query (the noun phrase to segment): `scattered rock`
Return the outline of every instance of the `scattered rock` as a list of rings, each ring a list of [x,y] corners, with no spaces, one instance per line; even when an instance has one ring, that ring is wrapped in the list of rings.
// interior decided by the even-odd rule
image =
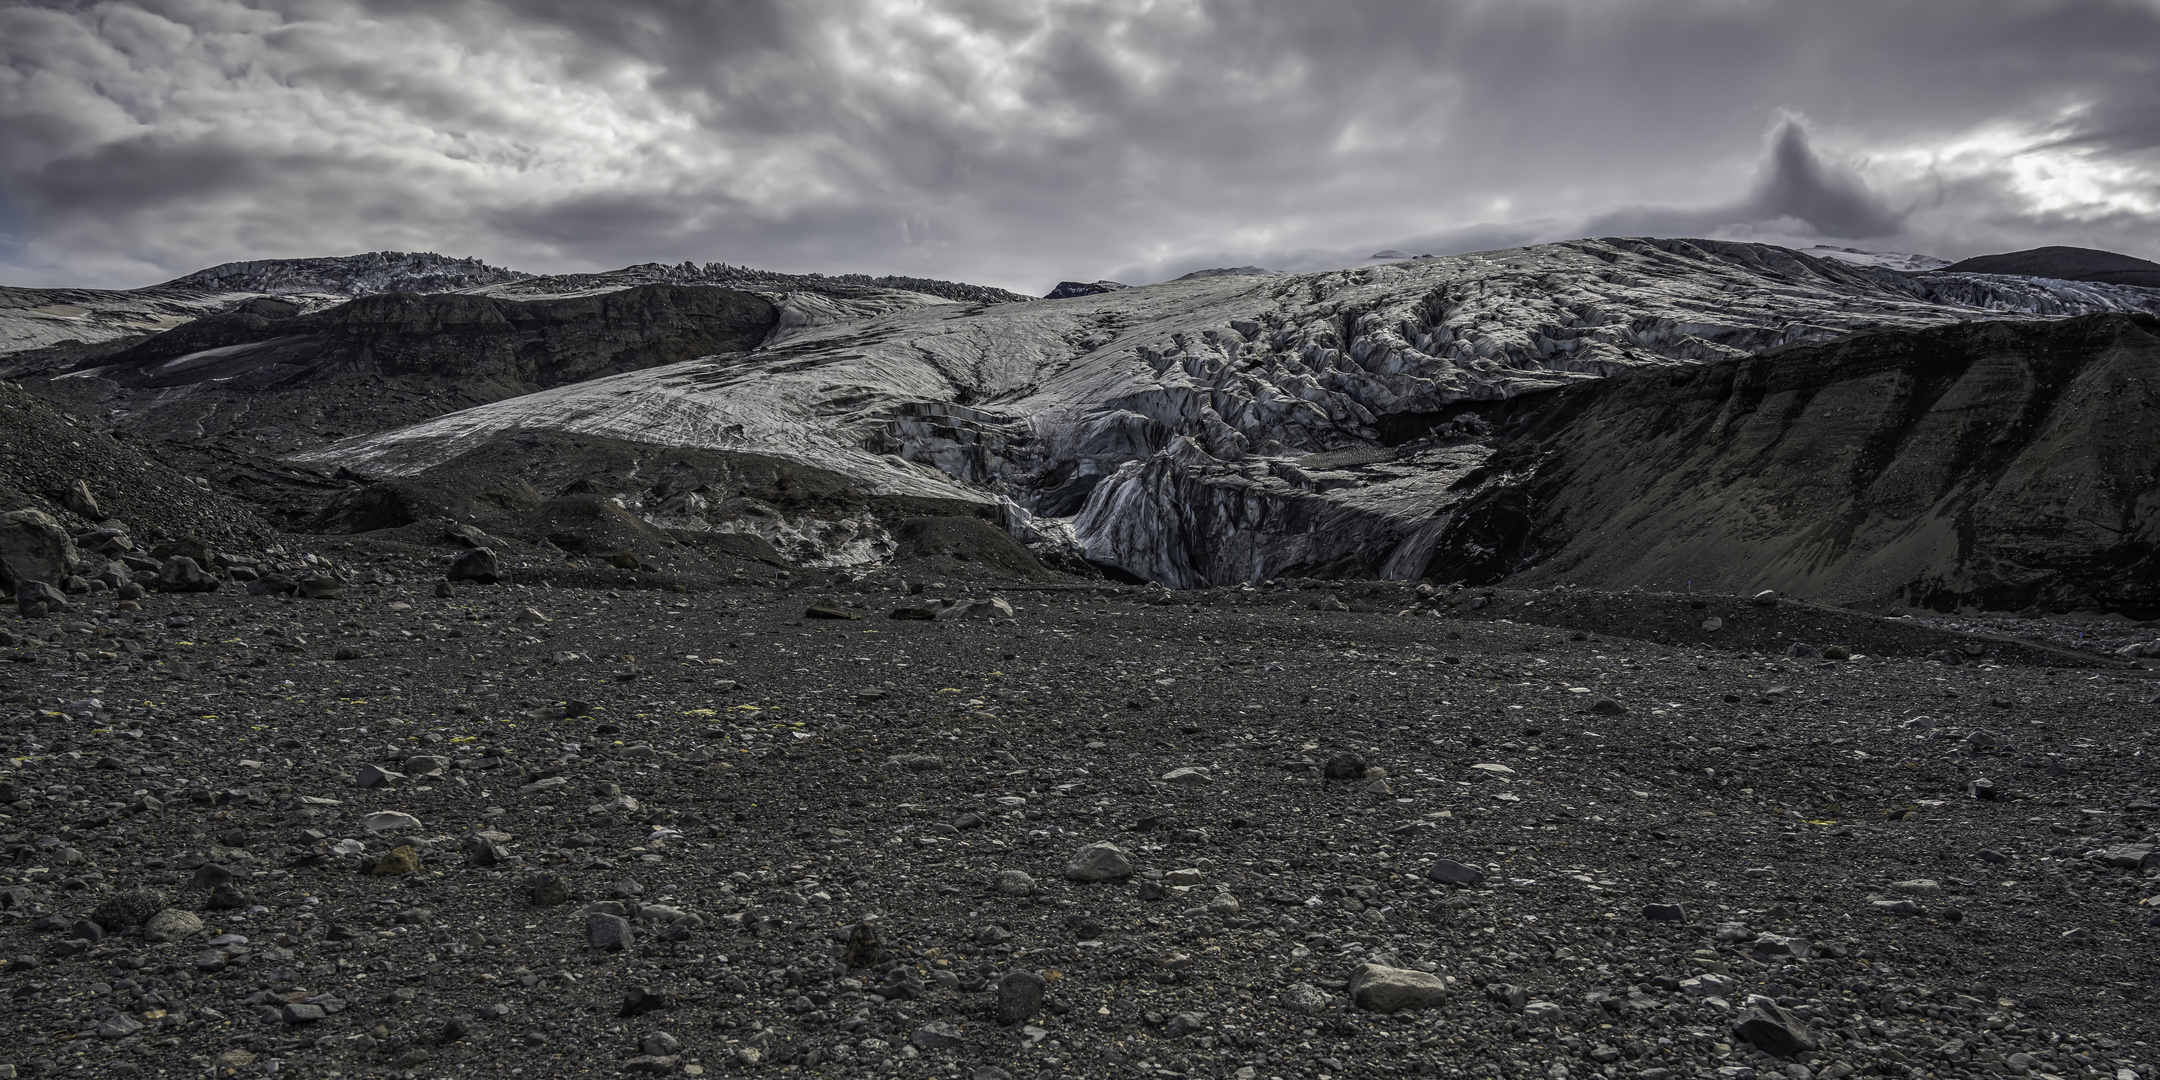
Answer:
[[[1475,868],[1449,860],[1442,859],[1435,862],[1425,870],[1428,879],[1445,884],[1456,885],[1474,885],[1483,881],[1486,876],[1483,872]]]
[[[1323,766],[1323,775],[1329,780],[1352,780],[1365,778],[1369,769],[1369,763],[1362,757],[1355,754],[1339,754],[1330,758]]]
[[[1135,871],[1129,853],[1111,843],[1099,842],[1080,848],[1067,863],[1064,873],[1068,879],[1081,882],[1097,882],[1129,878]]]
[[[389,851],[373,867],[370,872],[377,876],[388,876],[420,873],[424,868],[415,849],[409,846],[399,846]]]
[[[392,787],[407,779],[406,774],[371,764],[363,767],[357,774],[354,785],[363,788]]]
[[[1767,998],[1757,997],[1751,1001],[1748,1013],[1731,1028],[1733,1036],[1774,1057],[1790,1058],[1819,1049],[1820,1044],[1804,1024],[1788,1014]]]
[[[524,889],[529,903],[535,906],[558,906],[572,901],[570,881],[558,873],[538,873],[527,879]]]
[[[963,1045],[964,1039],[961,1032],[954,1024],[944,1021],[933,1021],[915,1029],[909,1039],[913,1046],[926,1051],[937,1051],[955,1049]]]
[[[115,894],[99,904],[91,913],[90,920],[107,931],[117,931],[130,927],[147,925],[156,914],[165,909],[165,896],[155,889],[136,889]]]
[[[1028,971],[1013,971],[1004,975],[998,982],[996,1014],[999,1023],[1009,1025],[1020,1023],[1033,1017],[1042,1010],[1047,983],[1041,975]]]
[[[382,811],[367,815],[362,822],[370,833],[379,833],[409,829],[417,829],[422,827],[421,821],[412,815],[396,811]]]
[[[586,915],[585,922],[588,948],[595,952],[620,952],[630,947],[634,941],[630,922],[620,915],[594,912]]]
[[[143,940],[155,943],[177,941],[203,932],[204,924],[199,915],[179,909],[167,908],[156,913],[143,923]]]
[[[1288,1011],[1301,1016],[1315,1016],[1328,1008],[1332,1001],[1329,996],[1307,983],[1297,983],[1286,988],[1278,998],[1279,1004]]]

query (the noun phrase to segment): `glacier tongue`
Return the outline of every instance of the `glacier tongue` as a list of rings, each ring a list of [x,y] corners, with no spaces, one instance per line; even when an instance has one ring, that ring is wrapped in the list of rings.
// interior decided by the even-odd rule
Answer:
[[[1188,586],[1320,571],[1416,575],[1433,536],[1482,460],[1476,409],[1633,368],[1730,358],[1870,327],[1912,328],[1960,320],[2160,309],[2160,293],[2125,287],[1968,275],[1911,275],[1802,256],[1778,247],[1712,242],[1608,238],[1319,273],[1207,277],[1051,300],[989,306],[941,302],[859,319],[837,310],[805,315],[758,352],[723,355],[567,386],[336,444],[303,457],[382,475],[407,475],[440,465],[492,435],[526,428],[595,434],[650,443],[760,453],[839,471],[871,491],[973,500],[1037,535],[1070,534],[1092,559],[1165,584]]]

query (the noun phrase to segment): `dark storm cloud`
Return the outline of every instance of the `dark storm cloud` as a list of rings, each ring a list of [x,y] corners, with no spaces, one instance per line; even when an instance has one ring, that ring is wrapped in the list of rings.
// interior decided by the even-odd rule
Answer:
[[[1902,228],[1907,215],[1894,210],[1853,171],[1821,159],[1811,147],[1804,127],[1789,119],[1776,130],[1752,190],[1746,197],[1730,205],[1695,208],[1626,208],[1591,219],[1588,232],[1599,235],[1710,235],[1733,227],[1776,226],[1786,222],[1796,223],[1820,236],[1843,239],[1871,239],[1892,236]]]
[[[1439,4],[1406,0],[721,0],[162,0],[0,3],[0,201],[19,208],[0,260],[0,280],[138,283],[230,258],[427,247],[536,270],[590,270],[639,261],[728,261],[792,270],[901,272],[971,279],[1036,291],[1061,278],[1152,279],[1215,264],[1305,268],[1356,262],[1380,248],[1442,254],[1596,233],[1706,234],[1796,243],[1836,240],[1953,256],[2056,241],[2160,255],[2160,78],[2146,45],[2160,38],[2160,4],[2149,0],[1543,0]]]

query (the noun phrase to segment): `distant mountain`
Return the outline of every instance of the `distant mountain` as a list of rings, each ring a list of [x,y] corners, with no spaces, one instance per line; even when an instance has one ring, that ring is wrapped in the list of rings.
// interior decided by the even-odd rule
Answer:
[[[1937,257],[1919,254],[1871,251],[1847,247],[1836,247],[1828,245],[1817,245],[1802,250],[1804,254],[1854,265],[1871,266],[1906,272],[1917,272],[1941,269],[1949,265],[1949,261]]]
[[[358,255],[232,262],[135,290],[0,288],[0,356],[60,347],[69,355],[34,358],[29,369],[0,368],[0,378],[90,361],[147,334],[171,329],[203,316],[237,311],[253,300],[270,296],[296,306],[289,314],[318,311],[360,297],[393,293],[421,294],[468,293],[514,300],[591,296],[647,285],[712,286],[793,298],[783,330],[870,317],[937,302],[996,304],[1030,301],[1034,298],[999,288],[908,276],[789,274],[719,263],[641,264],[610,271],[583,274],[537,275],[432,253],[377,252]]]
[[[277,298],[261,297],[137,342],[44,384],[48,397],[94,406],[112,425],[142,435],[184,440],[236,434],[275,450],[295,450],[347,435],[409,424],[471,406],[582,380],[758,347],[780,321],[780,309],[761,294],[705,286],[642,285],[596,294],[515,300],[458,292],[417,295],[406,291],[367,296],[308,314]]]
[[[679,264],[644,263],[612,271],[583,274],[525,275],[476,290],[496,295],[557,296],[651,284],[687,286],[709,285],[759,292],[808,291],[855,300],[873,293],[907,292],[965,303],[1009,303],[1030,301],[1035,298],[994,287],[900,275],[828,274],[790,274],[722,263],[695,264],[687,261]]]
[[[153,292],[198,291],[268,295],[327,294],[354,297],[392,292],[429,293],[450,292],[533,277],[528,273],[491,266],[475,258],[453,258],[433,253],[385,252],[346,256],[242,261],[222,264],[147,288]]]
[[[1091,283],[1072,281],[1061,281],[1055,288],[1045,295],[1044,299],[1063,299],[1100,294],[1128,288],[1124,283],[1106,280],[1099,280]]]
[[[1257,266],[1248,266],[1238,267],[1201,269],[1186,274],[1174,280],[1185,281],[1220,277],[1269,275],[1277,272]]]
[[[2160,288],[2160,264],[2130,256],[2100,250],[2063,246],[2046,246],[2022,251],[1974,257],[1943,267],[1943,272],[2010,275]]]

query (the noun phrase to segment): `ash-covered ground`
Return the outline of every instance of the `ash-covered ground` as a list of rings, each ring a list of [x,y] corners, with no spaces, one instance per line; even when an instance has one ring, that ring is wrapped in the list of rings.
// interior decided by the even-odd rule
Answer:
[[[1000,587],[943,574],[918,592],[888,570],[854,582],[753,567],[735,585],[610,589],[654,575],[513,566],[514,585],[437,585],[441,567],[417,548],[318,547],[340,569],[337,599],[217,592],[76,595],[66,611],[5,621],[8,760],[0,791],[0,1075],[607,1076],[622,1074],[998,1077],[1815,1077],[2160,1077],[2153,984],[2160,901],[2154,681],[2105,655],[1801,605],[1637,593],[1418,593],[1379,583],[1177,591],[1058,583]],[[296,552],[264,575],[313,573]]]

